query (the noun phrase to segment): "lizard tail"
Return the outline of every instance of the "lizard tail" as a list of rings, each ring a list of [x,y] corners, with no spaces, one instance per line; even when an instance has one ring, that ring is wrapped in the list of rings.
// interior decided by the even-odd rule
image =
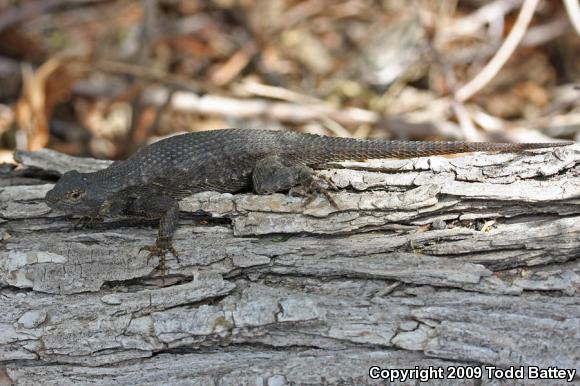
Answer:
[[[348,138],[320,137],[318,141],[308,141],[302,149],[303,154],[308,154],[308,162],[320,162],[337,161],[349,159],[356,160],[383,158],[408,158],[435,155],[454,154],[459,153],[485,151],[514,152],[525,150],[566,146],[575,142],[536,143],[495,143],[479,142],[413,141],[364,140]]]

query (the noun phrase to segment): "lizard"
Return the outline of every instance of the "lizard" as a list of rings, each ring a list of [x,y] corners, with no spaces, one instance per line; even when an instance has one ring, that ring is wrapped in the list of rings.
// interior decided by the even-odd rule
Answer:
[[[288,131],[245,129],[222,129],[176,135],[143,147],[126,160],[115,162],[105,169],[90,173],[83,173],[73,170],[64,173],[52,189],[46,193],[45,201],[50,208],[92,220],[121,215],[159,219],[158,233],[155,243],[139,249],[149,251],[147,261],[154,256],[159,256],[159,265],[164,273],[166,253],[170,253],[178,260],[178,254],[171,243],[178,222],[180,200],[194,193],[208,190],[233,193],[252,188],[258,194],[268,194],[302,186],[310,196],[323,193],[332,204],[337,206],[320,179],[316,179],[311,166],[325,162],[385,158],[406,158],[480,151],[501,151],[514,152],[523,150],[565,146],[575,142],[533,143],[512,143],[380,140],[332,137]]]

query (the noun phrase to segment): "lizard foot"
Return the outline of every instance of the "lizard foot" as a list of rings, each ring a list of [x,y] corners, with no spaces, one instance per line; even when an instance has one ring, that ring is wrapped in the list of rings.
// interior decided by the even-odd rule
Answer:
[[[93,215],[86,215],[88,216],[83,216],[79,218],[74,222],[73,229],[80,230],[92,227],[93,226],[98,223],[102,222],[103,220],[101,217]]]
[[[172,244],[171,239],[167,238],[158,237],[154,245],[148,246],[144,246],[140,248],[139,253],[144,250],[148,251],[149,253],[146,260],[148,265],[151,258],[156,256],[159,257],[159,266],[158,266],[162,273],[162,276],[165,276],[166,270],[166,261],[165,256],[168,251],[176,258],[179,264],[180,262],[177,251],[174,248]]]
[[[304,207],[308,206],[319,194],[322,194],[331,205],[336,209],[338,209],[338,205],[332,196],[329,192],[329,190],[337,191],[338,189],[334,183],[327,177],[318,177],[325,182],[326,186],[320,183],[317,179],[313,178],[309,179],[303,186],[306,192],[306,198],[303,204]]]

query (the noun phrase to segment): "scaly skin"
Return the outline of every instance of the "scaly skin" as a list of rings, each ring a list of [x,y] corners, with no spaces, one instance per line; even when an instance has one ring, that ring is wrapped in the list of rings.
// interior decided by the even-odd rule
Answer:
[[[178,135],[160,141],[143,148],[127,160],[116,162],[104,170],[91,173],[81,173],[70,171],[64,174],[52,190],[47,193],[46,202],[51,208],[94,219],[114,215],[134,215],[161,220],[155,245],[143,247],[153,256],[160,256],[160,265],[164,266],[164,256],[168,251],[178,257],[171,243],[178,219],[178,201],[192,193],[208,190],[223,192],[233,192],[253,188],[256,193],[264,194],[287,190],[297,185],[302,185],[311,193],[324,193],[334,205],[332,198],[314,178],[309,165],[332,161],[373,159],[378,158],[406,158],[477,151],[512,151],[564,146],[572,144],[568,142],[548,143],[519,143],[419,142],[405,141],[365,140],[329,137],[291,132],[242,129],[227,129]]]

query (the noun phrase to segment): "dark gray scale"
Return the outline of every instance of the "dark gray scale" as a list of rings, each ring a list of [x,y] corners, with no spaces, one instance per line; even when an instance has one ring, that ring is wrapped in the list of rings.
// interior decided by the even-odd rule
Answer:
[[[175,185],[172,189],[178,192],[181,197],[185,191],[190,193],[203,190],[215,190],[225,192],[233,192],[250,187],[252,169],[260,155],[243,146],[247,136],[242,131],[232,130],[232,135],[223,136],[216,132],[201,132],[194,135],[189,134],[175,136],[153,144],[126,161],[127,165],[140,165],[141,184],[155,181],[167,185]],[[165,181],[170,175],[172,181]]]

